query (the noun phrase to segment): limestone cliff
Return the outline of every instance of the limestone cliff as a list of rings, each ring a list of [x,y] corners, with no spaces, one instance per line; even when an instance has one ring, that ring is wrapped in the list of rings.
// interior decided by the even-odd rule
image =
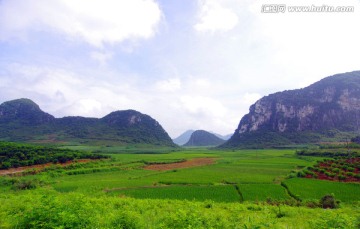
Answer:
[[[347,73],[339,74],[325,78],[305,88],[280,92],[263,97],[250,107],[249,113],[242,118],[239,125],[234,134],[227,144],[235,146],[249,140],[245,136],[262,136],[266,135],[271,139],[270,135],[279,137],[278,141],[287,144],[302,142],[302,140],[296,139],[297,134],[304,135],[304,133],[309,133],[317,136],[316,138],[304,139],[303,142],[314,141],[321,138],[321,134],[327,133],[332,130],[351,132],[357,132],[360,128],[360,71]]]

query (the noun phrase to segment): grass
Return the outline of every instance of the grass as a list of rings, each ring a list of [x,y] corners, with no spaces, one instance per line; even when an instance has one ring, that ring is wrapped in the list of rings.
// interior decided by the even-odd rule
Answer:
[[[114,159],[93,163],[87,166],[79,168],[70,169],[63,172],[59,176],[52,178],[48,178],[54,189],[60,192],[67,192],[74,191],[87,194],[98,195],[102,194],[104,190],[119,188],[119,189],[149,186],[155,186],[160,184],[173,185],[205,185],[234,184],[238,185],[245,201],[264,201],[268,198],[279,199],[279,200],[288,198],[283,188],[280,184],[292,170],[296,170],[299,167],[311,166],[316,163],[317,158],[309,157],[299,157],[295,155],[294,150],[254,150],[224,151],[200,149],[191,149],[165,154],[109,154]],[[217,158],[216,163],[212,165],[166,171],[152,171],[141,169],[146,163],[152,163],[157,162],[166,163],[200,157],[213,157]],[[162,193],[154,190],[153,197],[158,193],[158,198],[162,198]],[[203,197],[216,200],[215,196]],[[328,187],[331,194],[331,189],[337,187]],[[46,174],[40,174],[36,176],[46,176]],[[312,190],[307,190],[307,192],[312,192]],[[299,189],[301,185],[295,188]],[[135,192],[141,192],[140,189]],[[317,195],[316,198],[322,197]]]
[[[26,176],[20,179],[39,181],[35,190],[15,191],[11,185],[11,177],[0,177],[0,228],[55,228],[83,228],[87,226],[97,228],[259,228],[358,228],[360,216],[359,203],[360,184],[341,183],[301,178],[286,179],[291,171],[316,164],[319,157],[297,156],[294,150],[244,150],[232,151],[197,149],[185,149],[173,152],[162,150],[157,151],[163,153],[141,153],[117,152],[121,147],[107,147],[107,153],[113,158],[85,164],[77,164],[64,168],[55,168],[39,174]],[[283,201],[291,199],[281,182],[285,185],[293,196],[297,196],[302,200],[318,200],[326,194],[332,193],[343,203],[340,209],[325,211],[321,209],[311,209],[303,207],[273,206],[266,204],[267,199]],[[216,157],[216,163],[211,165],[165,171],[154,171],[142,169],[146,164],[157,162],[166,163],[204,157]]]
[[[295,178],[284,181],[290,192],[298,197],[303,200],[319,200],[322,196],[333,193],[335,196],[335,198],[343,202],[349,202],[360,201],[360,184],[350,183],[335,182],[331,181],[311,179],[301,178]]]
[[[110,195],[126,196],[131,197],[142,199],[168,199],[187,200],[191,200],[202,201],[211,200],[217,202],[240,202],[240,197],[233,185],[203,186],[180,186],[164,186],[154,187],[136,188],[120,190],[117,190],[109,192]]]
[[[274,184],[242,184],[238,186],[244,200],[245,201],[265,201],[269,199],[276,200],[284,200],[292,198],[287,194],[285,189],[280,185]]]
[[[102,195],[97,197],[81,194],[76,192],[61,194],[49,189],[39,189],[5,195],[0,193],[0,228],[151,228],[269,228],[340,228],[353,229],[358,228],[358,219],[360,215],[360,209],[356,206],[344,206],[343,208],[331,210],[311,209],[304,207],[277,206],[233,203],[220,203],[209,201],[164,200],[121,198]],[[282,213],[280,218],[278,212]]]

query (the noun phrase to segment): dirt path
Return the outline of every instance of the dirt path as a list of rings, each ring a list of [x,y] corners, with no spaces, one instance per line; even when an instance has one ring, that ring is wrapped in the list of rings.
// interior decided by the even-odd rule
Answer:
[[[65,163],[59,163],[55,164],[53,163],[49,163],[37,165],[27,166],[15,168],[12,168],[4,170],[0,170],[0,176],[13,174],[20,173],[21,173],[27,170],[34,169],[38,170],[39,171],[43,170],[45,168],[49,167],[53,165],[59,165],[63,167],[74,163],[73,161],[69,161]],[[85,163],[91,161],[90,159],[81,159],[77,160],[77,163]]]
[[[186,160],[188,161],[174,163],[164,164],[154,164],[143,167],[147,170],[152,170],[163,171],[176,169],[183,168],[187,168],[192,167],[209,165],[214,164],[216,159],[214,158],[195,158],[197,159]]]

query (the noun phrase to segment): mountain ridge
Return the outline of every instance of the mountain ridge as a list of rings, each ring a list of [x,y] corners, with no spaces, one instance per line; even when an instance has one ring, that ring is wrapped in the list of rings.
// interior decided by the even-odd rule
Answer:
[[[179,137],[174,138],[173,141],[174,143],[181,146],[182,145],[186,144],[190,138],[192,133],[195,131],[193,130],[188,130],[186,131],[178,136]]]
[[[317,142],[326,137],[330,138],[339,132],[355,132],[360,130],[360,71],[355,71],[335,75],[327,77],[304,88],[273,93],[262,98],[250,106],[249,113],[243,117],[233,135],[228,142],[223,145],[223,147],[247,147],[247,145],[262,147],[272,147],[282,145],[315,142]]]
[[[226,141],[222,139],[211,133],[204,130],[197,130],[192,133],[190,138],[187,143],[182,146],[217,146],[225,142]]]
[[[85,143],[97,142],[120,144],[149,144],[169,146],[175,146],[167,133],[156,120],[147,115],[134,110],[123,110],[115,111],[101,118],[89,118],[78,116],[68,116],[61,118],[57,118],[41,110],[39,106],[30,99],[18,99],[5,102],[0,105],[0,139],[15,141],[50,141],[54,143],[70,141],[76,140]]]

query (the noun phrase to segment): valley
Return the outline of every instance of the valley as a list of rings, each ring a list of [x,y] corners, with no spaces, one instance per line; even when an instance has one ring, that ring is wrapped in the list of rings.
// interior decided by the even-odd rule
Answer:
[[[0,0],[0,229],[360,229],[360,29],[360,0],[338,1],[316,1],[300,0],[293,2],[222,0],[98,0],[84,1],[58,0],[52,1]]]
[[[262,98],[250,107],[249,112],[241,119],[238,127],[230,139],[204,130],[188,130],[173,141],[160,123],[148,115],[132,110],[114,111],[101,118],[89,118],[77,116],[57,118],[41,110],[37,104],[28,99],[18,99],[2,103],[0,109],[0,228],[347,228],[359,228],[360,224],[360,147],[358,143],[359,133],[359,71],[329,76],[305,88],[274,93]]]
[[[83,223],[97,223],[97,228],[119,227],[148,228],[169,227],[173,228],[194,227],[218,227],[227,228],[242,227],[311,228],[315,226],[333,226],[339,228],[357,228],[360,212],[358,206],[359,200],[360,184],[303,178],[293,175],[313,166],[327,157],[297,155],[295,150],[260,149],[256,150],[235,150],[231,151],[215,149],[196,148],[174,151],[163,148],[154,149],[151,153],[138,151],[107,147],[107,151],[102,152],[97,149],[96,153],[110,157],[89,162],[47,167],[41,172],[33,174],[27,173],[0,177],[1,203],[1,216],[0,227],[5,228],[20,225],[27,227],[31,225],[50,227],[57,225],[72,225],[69,227],[83,227]],[[340,208],[324,211],[319,204],[320,198],[331,193],[340,203]],[[208,163],[201,163],[193,167],[173,166],[185,163],[203,162],[205,158]],[[149,166],[167,166],[167,169],[149,169]],[[145,220],[153,214],[152,221]],[[61,212],[66,215],[54,216]],[[222,217],[220,221],[213,220]],[[90,145],[87,149],[95,148]]]

